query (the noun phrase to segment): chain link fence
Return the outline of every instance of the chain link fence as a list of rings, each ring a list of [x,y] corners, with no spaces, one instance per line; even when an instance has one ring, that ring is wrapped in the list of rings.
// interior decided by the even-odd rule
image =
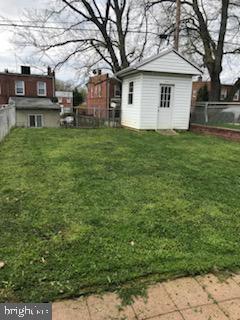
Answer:
[[[78,107],[80,108],[75,108],[75,118],[73,124],[74,127],[79,128],[93,128],[112,127],[112,128],[121,126],[121,110],[116,108],[96,108]]]
[[[240,130],[240,103],[236,102],[200,102],[192,109],[191,116],[191,123],[196,124],[201,124],[210,126],[214,126],[230,128],[236,129]]]

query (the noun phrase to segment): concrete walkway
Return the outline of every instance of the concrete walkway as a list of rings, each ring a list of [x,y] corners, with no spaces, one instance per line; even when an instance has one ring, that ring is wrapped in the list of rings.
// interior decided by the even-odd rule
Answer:
[[[121,308],[121,302],[116,294],[112,293],[108,293],[102,296],[91,296],[84,298],[53,303],[53,320],[148,320],[160,320],[240,320],[240,275],[234,275],[224,281],[220,281],[216,276],[209,274],[210,275],[185,278],[165,282],[152,286],[148,290],[148,298],[146,302],[143,298],[136,299],[134,304],[125,308]]]

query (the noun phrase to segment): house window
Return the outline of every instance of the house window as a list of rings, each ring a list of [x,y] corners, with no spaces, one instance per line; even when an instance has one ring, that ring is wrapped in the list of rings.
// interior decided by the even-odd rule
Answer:
[[[96,98],[98,95],[98,87],[96,85],[94,88],[94,97]]]
[[[134,86],[134,82],[130,82],[129,85],[128,100],[128,104],[133,104],[133,100]]]
[[[38,96],[46,96],[46,82],[40,81],[38,82],[37,83],[37,92]]]
[[[15,81],[15,94],[18,95],[24,95],[25,93],[25,88],[24,81],[20,80],[16,80],[18,81]]]
[[[29,127],[41,128],[43,125],[43,116],[38,114],[34,114],[36,115],[31,115],[27,116],[29,117]]]
[[[118,85],[114,85],[114,97],[121,97],[121,92],[120,85],[116,84]]]
[[[90,90],[90,97],[93,98],[94,96],[94,89],[93,85],[91,85]]]
[[[67,98],[66,101],[66,102],[70,104],[71,102],[71,98]]]
[[[221,94],[220,98],[221,100],[225,100],[227,97],[227,89],[226,88],[222,88],[221,90]]]
[[[58,100],[59,103],[62,103],[62,97],[59,97]]]
[[[171,96],[172,88],[171,86],[163,85],[161,87],[160,107],[161,108],[170,108]]]
[[[235,94],[233,98],[233,101],[239,101],[239,89]]]
[[[101,97],[102,95],[102,86],[103,85],[99,84],[98,83],[97,90],[98,97]]]

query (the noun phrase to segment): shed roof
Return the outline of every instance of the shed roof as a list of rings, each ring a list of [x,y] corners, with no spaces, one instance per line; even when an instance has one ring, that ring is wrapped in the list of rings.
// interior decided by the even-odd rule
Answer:
[[[158,54],[147,59],[141,61],[120,71],[116,73],[116,76],[120,77],[120,78],[129,74],[134,73],[138,71],[148,71],[157,72],[182,74],[197,75],[201,74],[202,72],[200,68],[191,62],[182,55],[177,51],[173,49],[165,50]]]
[[[48,98],[35,98],[17,97],[10,97],[9,100],[9,104],[15,105],[16,109],[33,109],[40,110],[38,109],[53,110],[60,110],[60,106],[58,104],[54,103]]]

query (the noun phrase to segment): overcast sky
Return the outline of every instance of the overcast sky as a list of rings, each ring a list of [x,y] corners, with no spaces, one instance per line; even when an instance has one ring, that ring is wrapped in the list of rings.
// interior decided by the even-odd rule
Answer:
[[[13,33],[10,31],[2,30],[2,27],[0,27],[0,72],[5,69],[9,69],[9,71],[20,72],[20,65],[24,64],[25,58],[20,51],[16,51],[12,42]],[[21,17],[23,9],[31,8],[38,9],[45,7],[48,0],[12,0],[0,0],[0,19],[7,18],[13,20],[19,20]],[[57,72],[57,78],[64,80],[75,80],[77,84],[77,77],[74,70],[68,66]],[[9,30],[14,30],[12,29],[9,28]]]
[[[11,31],[2,30],[2,27],[0,27],[0,72],[7,68],[9,71],[13,71],[17,72],[20,70],[20,66],[24,64],[25,58],[19,51],[15,51],[14,46],[11,42],[11,39],[13,35]],[[49,0],[0,0],[0,19],[4,17],[13,20],[20,20],[22,11],[25,8],[30,8],[39,9],[45,7],[47,2],[49,3]],[[233,82],[236,78],[240,77],[240,55],[231,58],[224,62],[224,70],[222,74],[222,79],[223,83],[229,83]],[[64,68],[57,72],[57,78],[64,80],[73,80],[78,84],[78,78],[75,71],[69,66],[67,64]]]

